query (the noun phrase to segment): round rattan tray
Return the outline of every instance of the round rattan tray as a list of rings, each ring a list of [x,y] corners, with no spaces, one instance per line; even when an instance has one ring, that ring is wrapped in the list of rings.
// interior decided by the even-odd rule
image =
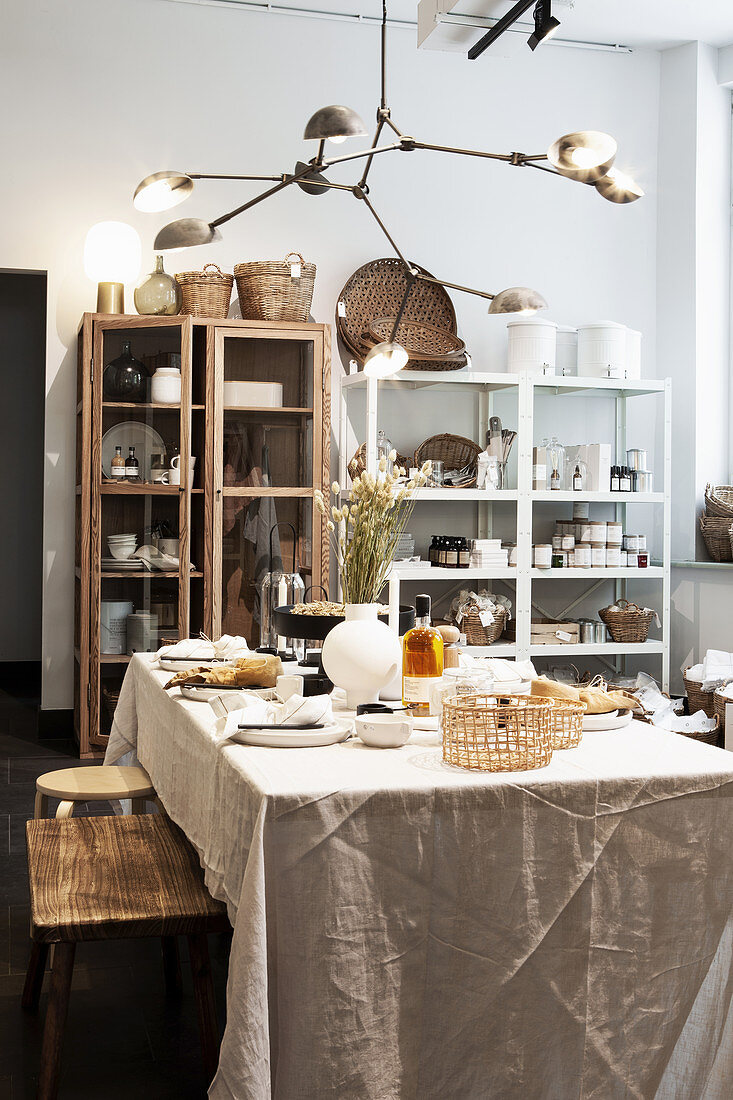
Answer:
[[[452,333],[421,321],[403,320],[400,324],[395,338],[406,350],[410,360],[422,360],[432,363],[451,360],[460,360],[460,366],[465,364],[465,342]],[[395,318],[381,318],[371,322],[366,333],[362,334],[362,343],[373,346],[391,339]]]

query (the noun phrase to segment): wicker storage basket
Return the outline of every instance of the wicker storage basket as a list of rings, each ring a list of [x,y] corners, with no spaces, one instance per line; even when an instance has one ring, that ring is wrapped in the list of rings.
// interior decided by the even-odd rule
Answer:
[[[733,702],[733,700],[721,694],[720,689],[714,691],[714,706],[715,714],[718,718],[721,731],[724,735],[726,727],[726,706],[728,702]]]
[[[680,731],[680,735],[688,737],[692,739],[698,740],[711,745],[719,745],[721,729],[719,716],[709,716],[716,718],[716,725],[713,730],[707,731],[686,732]]]
[[[305,261],[299,253],[291,252],[281,261],[254,261],[235,265],[234,270],[242,318],[252,320],[306,322],[309,317],[316,273],[316,265]],[[293,265],[297,262],[300,266],[300,277],[293,277]]]
[[[457,367],[465,365],[465,343],[457,335],[421,321],[413,320],[401,320],[395,339],[408,353],[409,361],[407,369],[432,369],[441,362],[455,360]],[[363,343],[368,346],[391,340],[395,318],[382,318],[371,322],[362,337]]]
[[[205,265],[202,271],[194,271],[180,272],[175,276],[182,288],[182,301],[181,314],[213,318],[227,318],[232,292],[233,276],[222,272],[218,265],[209,263]]]
[[[651,610],[645,611],[635,604],[620,598],[615,605],[620,609],[615,612],[606,607],[598,612],[599,616],[609,629],[612,639],[616,643],[638,643],[646,641],[654,614]]]
[[[458,488],[470,488],[475,486],[477,479],[477,459],[481,451],[481,447],[469,439],[448,433],[443,433],[429,438],[419,445],[414,454],[414,465],[419,469],[426,460],[443,461],[445,471],[452,469],[459,470],[472,464],[474,471],[473,476]]]
[[[112,688],[103,684],[102,691],[102,695],[110,720],[113,721],[116,708],[119,700],[120,688]]]
[[[722,485],[718,486],[713,486],[707,484],[705,494],[705,501],[707,517],[719,517],[724,518],[729,517],[733,523],[733,486]]]
[[[358,449],[348,464],[348,472],[353,480],[360,476],[366,470],[366,443],[363,443]],[[411,459],[397,452],[395,464],[409,472],[409,468],[413,464]]]
[[[444,699],[442,721],[443,761],[464,768],[497,772],[534,769],[548,765],[552,755],[552,701],[526,696],[488,694],[484,695],[454,695]]]
[[[730,533],[733,522],[733,517],[703,516],[700,519],[700,529],[708,552],[713,560],[719,562],[733,562],[733,551]]]
[[[583,719],[586,709],[586,703],[577,703],[566,700],[552,699],[551,719],[552,723],[552,750],[558,750],[571,749],[577,747],[582,739],[583,731]]]
[[[714,691],[703,691],[701,687],[700,682],[688,679],[687,674],[689,668],[683,670],[683,680],[689,704],[689,709],[690,715],[702,709],[706,715],[711,718],[715,716]]]
[[[509,613],[504,607],[495,617],[494,622],[486,626],[481,625],[480,610],[475,604],[464,614],[459,627],[465,634],[468,646],[485,646],[493,644],[502,636]]]

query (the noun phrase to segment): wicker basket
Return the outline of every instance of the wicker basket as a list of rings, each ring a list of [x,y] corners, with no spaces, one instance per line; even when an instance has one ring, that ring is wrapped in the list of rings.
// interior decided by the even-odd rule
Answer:
[[[115,712],[119,699],[120,691],[120,687],[115,688],[111,688],[103,684],[102,691],[102,695],[110,720],[113,721]]]
[[[484,695],[453,695],[444,700],[441,724],[444,762],[463,768],[496,772],[529,770],[546,766],[552,757],[552,701],[526,696],[488,694]]]
[[[724,485],[716,486],[712,486],[707,484],[705,494],[705,501],[707,517],[719,517],[724,518],[729,517],[733,522],[733,486]]]
[[[218,265],[209,263],[205,265],[202,271],[189,271],[176,274],[176,279],[181,286],[182,294],[181,314],[212,318],[227,318],[232,292],[233,276],[222,272]]]
[[[348,464],[348,471],[353,481],[366,471],[366,443],[363,443],[358,449]],[[397,452],[395,462],[396,465],[408,471],[412,463],[411,459]]]
[[[471,646],[486,646],[491,645],[498,641],[504,630],[509,614],[506,608],[502,608],[500,613],[495,616],[494,622],[486,626],[482,624],[480,616],[480,609],[474,605],[463,616],[460,623],[460,629],[465,633],[467,644]]]
[[[730,699],[720,693],[720,688],[714,692],[714,705],[715,715],[718,717],[720,729],[724,735],[726,727],[726,706],[728,702],[733,702],[733,699]]]
[[[436,364],[444,363],[441,369],[446,369],[446,364],[452,360],[456,360],[456,370],[466,364],[465,342],[453,333],[418,320],[401,320],[395,340],[404,347],[408,354],[409,359],[406,369],[433,369]],[[373,346],[379,343],[391,340],[394,327],[395,318],[381,318],[370,323],[362,338],[363,344]]]
[[[719,745],[721,729],[720,720],[718,716],[713,715],[716,719],[716,724],[713,730],[707,731],[686,732],[680,731],[680,735],[685,736],[712,745]]]
[[[615,612],[606,607],[598,612],[599,616],[608,628],[614,643],[640,643],[646,641],[654,614],[652,610],[645,611],[635,604],[620,598],[615,605],[620,609]]]
[[[733,523],[733,517],[701,516],[700,521],[701,533],[710,557],[717,562],[733,562],[733,547],[730,534]]]
[[[448,433],[444,433],[429,438],[419,445],[415,452],[414,459],[414,465],[419,469],[426,460],[442,461],[446,470],[455,469],[459,470],[469,465],[473,465],[474,471],[473,477],[458,488],[470,488],[476,486],[477,476],[477,459],[481,451],[481,447],[469,439]]]
[[[583,719],[586,709],[586,704],[557,699],[552,699],[552,751],[576,748],[582,739],[583,731]]]
[[[306,263],[300,253],[291,252],[281,261],[256,261],[234,265],[234,270],[242,318],[252,320],[306,322],[309,318],[316,273],[316,264]],[[300,265],[300,276],[293,277],[294,266],[296,262]]]
[[[690,715],[702,709],[706,715],[711,718],[715,716],[714,691],[704,691],[701,689],[700,682],[688,679],[687,674],[689,668],[683,670],[683,680],[688,700]]]

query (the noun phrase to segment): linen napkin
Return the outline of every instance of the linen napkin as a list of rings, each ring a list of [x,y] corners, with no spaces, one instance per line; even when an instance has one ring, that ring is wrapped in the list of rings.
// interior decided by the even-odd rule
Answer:
[[[242,706],[229,712],[226,716],[218,719],[214,728],[217,741],[238,740],[240,732],[238,728],[240,723],[255,726],[259,723],[268,725],[273,724],[285,728],[309,724],[322,724],[328,727],[334,723],[333,711],[330,697],[324,695],[305,698],[297,694],[292,696],[284,703],[266,700],[254,695],[243,694]]]
[[[165,646],[158,650],[155,656],[158,661],[162,656],[171,659],[190,659],[204,662],[215,658],[228,660],[243,656],[247,656],[250,652],[246,639],[240,636],[223,635],[219,640],[212,642],[205,638],[192,638],[184,639],[172,645]]]

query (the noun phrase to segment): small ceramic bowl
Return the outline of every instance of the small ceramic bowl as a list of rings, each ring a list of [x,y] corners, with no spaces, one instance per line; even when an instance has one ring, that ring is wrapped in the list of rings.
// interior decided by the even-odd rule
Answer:
[[[358,737],[368,746],[378,748],[395,748],[403,746],[409,739],[413,731],[413,716],[403,713],[393,714],[368,714],[355,717],[355,726]]]
[[[131,542],[108,542],[109,550],[112,557],[118,560],[126,560],[132,557],[136,550],[136,540],[133,539]]]

